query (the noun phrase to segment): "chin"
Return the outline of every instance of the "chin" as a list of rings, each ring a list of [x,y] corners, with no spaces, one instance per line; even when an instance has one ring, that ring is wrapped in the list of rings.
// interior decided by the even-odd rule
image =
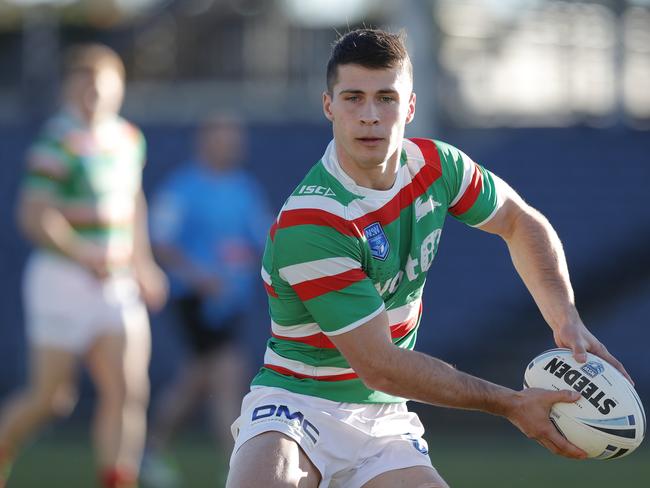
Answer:
[[[362,166],[369,168],[378,166],[384,163],[390,157],[385,151],[373,151],[372,154],[365,153],[360,155],[357,159]]]
[[[381,147],[377,147],[370,150],[366,153],[368,158],[377,161],[377,163],[382,163],[386,161],[391,157],[392,153],[386,145]]]

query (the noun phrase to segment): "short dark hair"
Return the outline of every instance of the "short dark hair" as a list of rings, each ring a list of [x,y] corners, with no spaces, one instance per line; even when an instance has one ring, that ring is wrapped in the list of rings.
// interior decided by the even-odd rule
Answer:
[[[393,33],[378,29],[362,28],[347,33],[339,38],[333,45],[332,52],[327,65],[327,90],[331,93],[338,76],[338,66],[348,64],[356,64],[367,68],[376,69],[392,68],[405,65],[412,79],[412,65],[405,44],[406,35],[404,31]]]
[[[96,71],[102,68],[107,67],[113,68],[120,76],[124,81],[125,75],[125,68],[122,60],[118,54],[112,49],[104,44],[96,43],[84,43],[71,46],[66,51],[64,59],[63,72],[64,78],[78,71]]]

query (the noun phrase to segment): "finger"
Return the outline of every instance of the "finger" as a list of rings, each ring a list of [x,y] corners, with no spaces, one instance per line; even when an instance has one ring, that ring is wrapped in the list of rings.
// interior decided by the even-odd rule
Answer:
[[[556,444],[548,439],[545,439],[539,443],[550,451],[557,455],[573,459],[584,459],[586,456],[586,454],[569,452],[556,445]]]
[[[578,340],[571,347],[574,359],[579,363],[584,363],[587,361],[586,346],[582,340]]]
[[[551,452],[557,455],[574,459],[583,459],[586,457],[586,453],[584,453],[578,449],[578,453],[573,452],[569,452],[563,449],[557,445],[551,440],[547,438],[543,438],[536,441]]]
[[[540,439],[536,441],[542,446],[551,452],[557,455],[561,455],[561,453],[559,449],[551,442],[546,439]]]
[[[588,457],[587,453],[570,442],[553,426],[553,428],[549,430],[548,434],[545,440],[553,444],[556,448],[558,453],[563,456],[576,459],[584,459]]]
[[[617,360],[607,349],[603,344],[599,344],[600,347],[595,347],[593,353],[605,360],[613,366],[633,385],[635,384],[631,377],[626,370],[620,361]]]
[[[560,403],[571,403],[575,402],[581,398],[581,394],[573,390],[562,390],[558,391],[550,392],[549,391],[548,400],[551,404]]]

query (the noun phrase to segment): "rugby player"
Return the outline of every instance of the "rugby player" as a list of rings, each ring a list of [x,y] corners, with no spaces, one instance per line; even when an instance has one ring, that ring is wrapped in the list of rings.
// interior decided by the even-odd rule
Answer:
[[[24,298],[30,356],[30,374],[27,386],[5,404],[0,421],[0,487],[5,485],[12,461],[26,438],[52,417],[69,413],[75,404],[77,363],[84,361],[98,395],[93,428],[93,438],[102,486],[111,487],[135,487],[144,440],[149,387],[150,329],[145,303],[156,310],[163,305],[167,294],[165,276],[152,259],[146,224],[146,205],[141,186],[142,169],[145,161],[145,143],[141,130],[118,115],[124,94],[125,70],[121,60],[114,51],[103,45],[89,44],[74,47],[68,53],[64,70],[62,108],[47,124],[29,151],[27,172],[18,207],[19,226],[35,247],[25,269]]]
[[[576,401],[578,392],[534,390],[516,391],[464,373],[438,359],[412,350],[422,313],[421,299],[425,278],[436,253],[446,215],[504,238],[515,266],[548,323],[558,346],[570,348],[580,362],[588,350],[625,369],[585,327],[576,309],[565,258],[559,238],[546,219],[522,200],[506,183],[453,146],[433,139],[404,139],[405,125],[415,117],[416,96],[412,89],[412,69],[402,35],[364,28],[344,35],[335,43],[327,68],[327,89],[322,97],[324,114],[332,123],[334,137],[321,158],[288,198],[269,234],[261,271],[268,295],[272,332],[261,368],[233,426],[235,441],[227,487],[233,488],[256,487],[448,487],[431,463],[419,418],[405,407],[407,399],[452,408],[477,410],[504,417],[555,454],[582,459],[586,454],[563,438],[548,419],[553,403]]]

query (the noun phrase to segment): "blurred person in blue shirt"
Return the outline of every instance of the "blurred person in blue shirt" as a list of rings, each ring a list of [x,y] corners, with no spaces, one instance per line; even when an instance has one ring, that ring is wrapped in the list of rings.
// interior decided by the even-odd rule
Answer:
[[[171,174],[156,194],[152,207],[151,235],[155,253],[170,278],[171,304],[178,316],[178,322],[190,349],[189,359],[183,364],[177,377],[163,393],[155,411],[150,433],[148,454],[143,467],[143,475],[148,477],[151,485],[172,486],[180,482],[172,466],[167,461],[167,449],[174,433],[202,401],[208,401],[211,420],[216,441],[226,453],[231,447],[230,425],[238,415],[241,399],[246,391],[248,363],[237,342],[247,310],[255,299],[261,254],[272,218],[260,185],[242,165],[245,159],[246,135],[243,125],[235,118],[220,116],[209,118],[198,130],[196,158],[182,165]]]

